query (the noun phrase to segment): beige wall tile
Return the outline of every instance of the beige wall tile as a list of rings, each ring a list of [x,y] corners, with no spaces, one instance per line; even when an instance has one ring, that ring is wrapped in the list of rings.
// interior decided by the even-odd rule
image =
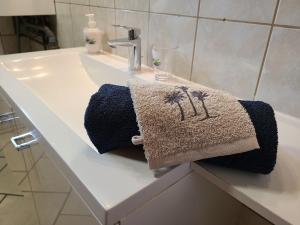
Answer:
[[[231,22],[213,21],[209,20],[199,19],[194,62],[193,67],[192,80],[213,88],[220,89],[230,92],[238,97],[249,99],[253,99],[254,93],[265,48],[267,41],[270,26],[237,23]]]
[[[300,41],[300,30],[280,28],[274,28],[268,52],[257,94],[256,99],[266,101],[276,108],[275,109],[295,116],[300,117]]]
[[[172,61],[174,62],[172,66],[173,68],[170,72],[187,79],[191,76],[190,75],[192,60],[194,41],[195,32],[196,28],[196,18],[187,17],[181,16],[165,15],[159,14],[150,14],[149,31],[149,37],[148,64],[151,65],[152,61],[151,53],[151,49],[153,45],[169,48],[178,47],[178,48],[174,54]]]
[[[287,25],[300,26],[300,1],[298,0],[281,0],[280,2],[278,11],[276,19],[276,23],[278,24]]]
[[[182,0],[150,0],[150,11],[153,12],[164,13],[173,14],[186,15],[193,16],[197,16],[199,0],[188,0],[190,1]]]
[[[144,11],[149,11],[149,1],[151,0],[115,0],[115,7],[121,9],[137,10]]]
[[[93,6],[97,6],[108,7],[113,8],[114,6],[114,0],[90,0],[90,5]]]
[[[260,22],[271,23],[274,13],[276,5],[277,0],[201,0],[200,7],[200,11],[199,15],[202,17],[223,18],[236,20],[240,20],[256,22]]]
[[[3,35],[11,35],[15,34],[14,26],[12,17],[1,17],[0,15],[0,34]]]
[[[79,4],[85,5],[89,5],[89,0],[70,0],[70,3]]]
[[[141,30],[142,50],[142,61],[143,63],[147,63],[147,53],[148,31],[148,13],[142,12],[131,11],[123,10],[116,10],[116,24],[134,27],[139,29]],[[116,28],[116,37],[119,38],[124,38],[128,37],[128,31],[124,29],[120,28]],[[117,47],[117,54],[122,56],[124,57],[128,57],[128,48],[126,47]]]
[[[97,23],[97,27],[104,32],[102,43],[104,50],[110,52],[112,51],[112,47],[111,49],[107,44],[107,41],[115,38],[115,28],[111,25],[115,24],[115,10],[113,9],[108,8],[90,7],[90,11],[95,14],[95,19]]]
[[[85,15],[90,12],[89,10],[89,6],[76,5],[72,4],[71,5],[71,10],[72,24],[73,36],[74,46],[78,47],[79,46],[84,46],[85,42],[84,41],[83,29],[87,26],[87,23],[88,21]]]
[[[70,4],[56,3],[56,7],[57,27],[57,33],[58,43],[60,48],[64,48],[73,47],[74,45],[73,41],[72,28],[72,24],[71,13]]]

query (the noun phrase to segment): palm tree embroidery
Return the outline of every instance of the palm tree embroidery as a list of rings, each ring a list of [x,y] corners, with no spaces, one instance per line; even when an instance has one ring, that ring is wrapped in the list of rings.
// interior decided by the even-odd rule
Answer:
[[[189,88],[185,86],[179,86],[181,87],[177,87],[177,88],[182,90],[186,95],[187,96],[192,107],[194,112],[194,116],[198,115],[198,113],[189,94],[188,91]]]
[[[200,120],[202,121],[210,118],[214,118],[218,116],[213,116],[209,115],[207,108],[204,102],[205,98],[209,96],[207,93],[200,91],[192,91],[191,93],[193,97],[197,98],[199,102],[200,101],[201,101],[203,109],[204,109],[205,113],[205,117],[202,119]]]
[[[171,93],[166,95],[164,99],[165,103],[169,103],[170,105],[177,104],[180,110],[181,116],[181,121],[184,121],[185,119],[185,117],[183,109],[180,103],[185,97],[180,91],[174,91]]]

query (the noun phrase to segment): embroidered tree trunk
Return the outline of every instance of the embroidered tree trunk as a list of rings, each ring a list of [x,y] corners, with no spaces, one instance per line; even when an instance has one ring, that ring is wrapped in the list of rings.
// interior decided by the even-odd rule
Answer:
[[[182,107],[178,101],[177,104],[180,110],[181,116],[181,121],[184,121],[185,119],[184,112]]]

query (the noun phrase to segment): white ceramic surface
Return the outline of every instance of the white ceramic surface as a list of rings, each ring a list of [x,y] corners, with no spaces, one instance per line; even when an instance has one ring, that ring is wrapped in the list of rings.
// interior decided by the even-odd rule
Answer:
[[[134,152],[130,150],[115,151],[107,154],[99,155],[89,139],[83,125],[84,113],[91,95],[96,92],[103,83],[111,83],[125,85],[128,78],[132,77],[127,70],[128,65],[126,59],[107,54],[90,56],[85,54],[84,48],[69,49],[4,56],[0,57],[0,83],[2,87],[45,138],[52,148],[46,149],[48,155],[55,163],[69,180],[74,188],[79,192],[95,215],[103,224],[112,224],[121,218],[127,215],[134,209],[139,207],[185,175],[190,171],[190,166],[186,164],[179,166],[159,177],[155,177],[145,161],[143,152]],[[142,78],[154,80],[154,75],[149,68],[143,68],[141,73],[134,75]],[[50,175],[40,170],[41,178]],[[48,187],[65,191],[65,187]],[[39,183],[35,182],[34,186],[39,190]],[[34,174],[30,174],[34,179]],[[42,159],[38,162],[43,163]]]

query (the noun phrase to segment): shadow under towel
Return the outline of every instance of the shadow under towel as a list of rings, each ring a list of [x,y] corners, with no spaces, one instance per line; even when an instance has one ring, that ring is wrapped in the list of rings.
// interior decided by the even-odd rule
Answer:
[[[195,84],[191,84],[183,86],[158,82],[148,82],[137,79],[134,79],[128,82],[141,136],[132,140],[141,139],[143,143],[146,157],[151,169],[174,165],[186,162],[209,158],[219,156],[230,155],[244,152],[260,148],[257,141],[255,129],[249,116],[245,109],[239,103],[237,99],[226,93],[199,85]]]

